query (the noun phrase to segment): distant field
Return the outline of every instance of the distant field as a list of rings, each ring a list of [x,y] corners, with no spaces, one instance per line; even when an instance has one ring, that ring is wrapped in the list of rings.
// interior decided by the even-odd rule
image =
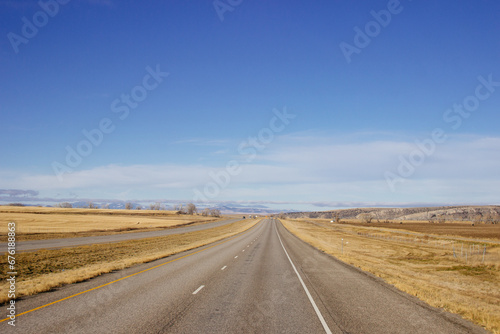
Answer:
[[[214,218],[195,215],[179,215],[172,211],[150,210],[123,210],[89,209],[73,209],[34,207],[18,207],[0,206],[0,241],[6,241],[8,222],[16,222],[16,237],[18,241],[39,239],[88,236],[150,230],[161,228],[169,228],[182,225],[202,223],[215,220]]]
[[[430,223],[426,221],[402,221],[402,224],[398,221],[386,223],[379,223],[375,222],[369,223],[365,223],[355,220],[345,220],[345,223],[356,226],[375,227],[379,227],[400,230],[404,230],[428,234],[456,236],[467,237],[479,239],[483,238],[490,239],[500,239],[500,224],[475,224],[473,227],[471,222],[462,222]]]
[[[461,226],[450,223],[438,224],[423,223],[383,224],[351,223],[335,224],[325,219],[288,219],[282,221],[285,227],[300,238],[321,250],[345,262],[378,276],[399,289],[417,297],[435,307],[443,308],[483,326],[494,333],[500,333],[500,246],[498,242],[498,225]],[[477,238],[486,239],[486,236],[493,241],[477,243]],[[474,238],[464,239],[466,235]],[[459,235],[453,240],[453,234]]]

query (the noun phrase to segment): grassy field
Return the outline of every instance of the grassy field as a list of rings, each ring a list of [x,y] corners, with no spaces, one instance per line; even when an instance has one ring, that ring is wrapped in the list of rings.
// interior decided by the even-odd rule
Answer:
[[[369,223],[365,223],[355,220],[345,220],[345,223],[354,226],[363,226],[367,227],[392,229],[410,231],[428,234],[458,236],[482,239],[500,240],[500,224],[475,224],[473,227],[472,222],[454,222],[454,221],[443,223],[432,223],[420,221],[390,221],[387,223],[382,223],[375,222]]]
[[[454,240],[448,236],[455,233],[453,229],[449,231],[442,230],[444,226],[439,226],[439,234],[435,226],[421,230],[423,223],[418,226],[419,232],[434,233],[435,237],[415,232],[417,227],[410,227],[411,235],[399,229],[401,224],[388,224],[391,229],[364,224],[332,224],[329,220],[309,219],[307,220],[282,220],[285,227],[298,237],[327,253],[345,262],[378,276],[399,289],[417,297],[431,305],[460,315],[495,333],[500,333],[500,245],[493,243],[478,243],[472,239],[468,240]],[[460,237],[472,236],[477,237],[474,230],[473,234],[460,233]],[[448,235],[441,237],[437,234]]]
[[[8,222],[16,222],[16,237],[17,241],[90,236],[151,230],[176,227],[182,225],[190,225],[214,220],[214,217],[205,217],[197,215],[179,215],[172,211],[138,210],[80,209],[47,208],[41,207],[16,207],[0,206],[0,241],[6,242]]]
[[[17,288],[16,297],[31,295],[64,285],[81,281],[109,272],[129,267],[135,264],[148,262],[177,253],[202,246],[235,235],[252,227],[260,220],[254,219],[253,218],[206,230],[161,237],[143,239],[107,244],[100,244],[54,250],[42,250],[34,252],[25,252],[16,254]],[[5,303],[7,299],[8,284],[6,280],[7,256],[1,256],[0,261],[1,272],[0,277],[0,303]]]

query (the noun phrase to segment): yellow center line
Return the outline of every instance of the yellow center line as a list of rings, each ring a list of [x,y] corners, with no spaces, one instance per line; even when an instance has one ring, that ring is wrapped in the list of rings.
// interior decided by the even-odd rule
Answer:
[[[169,261],[135,273],[115,280],[99,286],[77,293],[44,305],[35,308],[15,315],[17,317],[52,305],[69,299],[83,294],[89,292],[96,290],[120,281],[137,275],[157,268],[165,265],[182,259],[212,248],[227,242],[245,233],[247,233],[258,225],[257,223],[249,229],[238,234],[228,239],[213,245],[186,255],[180,257]],[[7,318],[0,320],[0,323],[12,319],[8,316]]]

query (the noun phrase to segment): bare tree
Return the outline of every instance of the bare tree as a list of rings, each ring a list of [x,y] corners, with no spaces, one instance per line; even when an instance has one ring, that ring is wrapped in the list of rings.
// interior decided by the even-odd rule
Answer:
[[[104,209],[109,209],[110,208],[110,204],[108,203],[105,204],[101,207]]]
[[[152,210],[161,210],[162,208],[162,206],[160,202],[154,202],[156,203],[150,204],[149,209]]]
[[[93,209],[97,209],[99,208],[98,205],[94,204],[94,203],[90,201],[88,202],[87,203],[86,208]]]
[[[142,208],[139,204],[136,208],[136,210],[142,210]]]
[[[127,202],[125,205],[125,209],[128,210],[132,210],[133,208],[133,204],[131,202]]]
[[[220,217],[221,213],[219,209],[213,208],[215,209],[211,209],[210,212],[211,216],[216,217]]]
[[[71,203],[65,202],[64,202],[57,204],[56,207],[63,208],[71,208],[73,207]]]
[[[185,210],[186,214],[191,215],[195,215],[193,214],[197,213],[197,210],[196,205],[192,203],[188,203]]]
[[[184,207],[183,204],[175,204],[173,207],[174,211],[178,212],[177,213],[177,214],[181,214],[185,213]]]
[[[202,216],[209,216],[211,211],[209,208],[205,208],[202,212]]]

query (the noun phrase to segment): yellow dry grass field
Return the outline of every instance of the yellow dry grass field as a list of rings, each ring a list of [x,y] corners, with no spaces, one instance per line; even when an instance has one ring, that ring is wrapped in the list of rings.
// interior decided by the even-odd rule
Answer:
[[[45,239],[89,236],[147,230],[163,228],[169,228],[181,225],[201,223],[213,220],[215,218],[196,215],[180,215],[172,211],[150,210],[126,210],[45,208],[41,207],[16,207],[0,206],[0,241],[6,242],[8,222],[16,222],[16,237],[18,241],[38,239]]]
[[[17,288],[16,297],[31,295],[58,287],[63,285],[82,281],[113,271],[129,267],[135,264],[148,262],[218,241],[245,231],[254,226],[260,220],[254,219],[249,219],[206,230],[160,237],[134,240],[108,244],[101,244],[53,250],[42,250],[34,252],[16,253]],[[0,305],[8,300],[7,264],[7,256],[1,256],[0,261]]]
[[[442,236],[431,237],[416,233],[410,235],[383,228],[370,228],[341,224],[334,224],[327,220],[281,220],[285,227],[295,235],[319,249],[343,261],[375,275],[401,290],[417,297],[434,307],[442,308],[472,321],[495,333],[500,333],[500,246],[496,243],[479,243],[472,240],[452,239]]]
[[[397,220],[398,221],[389,220],[382,222],[372,221],[371,223],[367,223],[354,219],[346,219],[342,222],[356,226],[373,228],[382,227],[385,229],[401,230],[428,234],[443,235],[458,236],[482,239],[500,240],[500,224],[492,224],[476,223],[469,221],[447,221],[443,223],[423,221],[407,220],[403,221]]]

